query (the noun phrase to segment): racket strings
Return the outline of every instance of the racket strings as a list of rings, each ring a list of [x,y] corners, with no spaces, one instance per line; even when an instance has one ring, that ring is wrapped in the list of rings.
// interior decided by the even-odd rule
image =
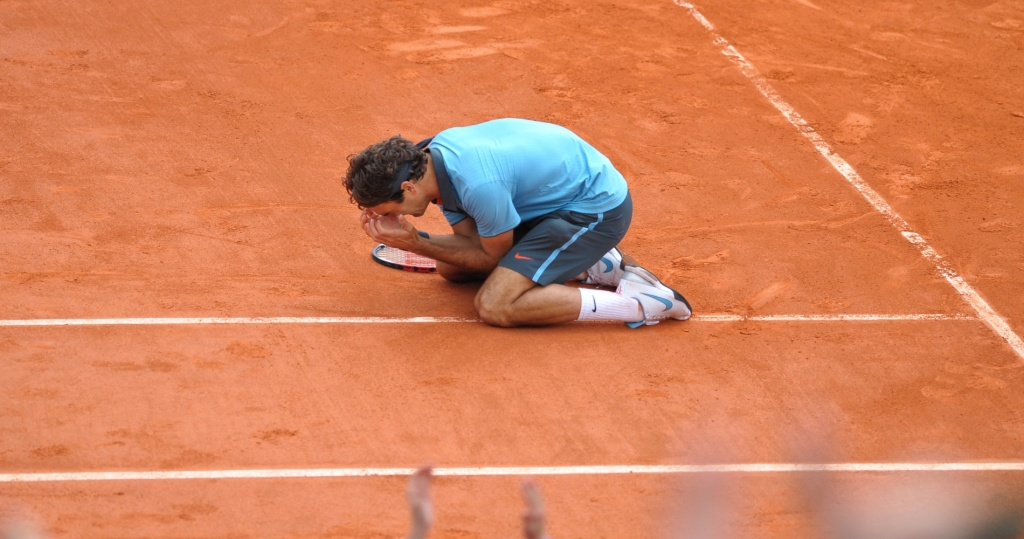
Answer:
[[[398,263],[413,265],[434,265],[434,260],[430,258],[414,253],[399,249],[390,247],[385,247],[377,255],[386,260]]]

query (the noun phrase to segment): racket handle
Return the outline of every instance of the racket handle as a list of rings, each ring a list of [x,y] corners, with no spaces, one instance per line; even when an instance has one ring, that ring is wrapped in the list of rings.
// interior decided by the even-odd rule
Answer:
[[[428,239],[430,238],[430,236],[427,232],[423,231],[418,231],[418,234],[422,237]]]

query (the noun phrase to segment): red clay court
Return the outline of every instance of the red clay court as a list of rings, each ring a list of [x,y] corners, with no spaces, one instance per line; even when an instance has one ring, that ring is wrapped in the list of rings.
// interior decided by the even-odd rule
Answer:
[[[732,537],[811,537],[815,528],[795,484],[807,468],[791,450],[795,439],[825,437],[834,445],[823,472],[856,491],[881,481],[911,482],[926,475],[1001,492],[1024,492],[1024,2],[989,2],[785,0],[683,2],[678,0],[435,2],[142,2],[5,0],[0,7],[0,504],[19,504],[35,513],[54,537],[400,537],[406,532],[405,473],[423,461],[437,464],[435,538],[518,537],[518,477],[534,475],[546,497],[551,537],[666,537],[679,485],[708,462],[732,465],[710,470],[740,491]],[[471,302],[477,287],[379,267],[340,181],[349,154],[397,132],[413,139],[496,117],[520,117],[565,124],[610,157],[630,182],[636,210],[623,248],[688,296],[696,317],[632,331],[616,323],[502,331],[476,321]],[[446,230],[437,211],[417,223],[432,233]]]

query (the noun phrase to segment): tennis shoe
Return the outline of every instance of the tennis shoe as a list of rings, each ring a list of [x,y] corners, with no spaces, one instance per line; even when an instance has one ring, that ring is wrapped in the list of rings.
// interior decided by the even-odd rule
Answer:
[[[597,262],[587,270],[587,277],[581,281],[583,284],[617,287],[622,277],[625,265],[624,264],[621,251],[616,247],[613,248]]]
[[[636,328],[642,325],[654,325],[665,319],[687,320],[692,314],[691,306],[681,294],[663,283],[649,271],[638,266],[626,265],[617,289],[618,294],[639,300],[645,319],[635,322],[627,322],[626,325],[632,328]]]

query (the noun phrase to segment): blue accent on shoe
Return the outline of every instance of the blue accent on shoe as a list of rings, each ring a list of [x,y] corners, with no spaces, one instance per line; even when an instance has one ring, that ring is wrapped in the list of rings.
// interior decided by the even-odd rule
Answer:
[[[601,260],[606,266],[605,270],[603,271],[608,272],[612,270],[613,266],[613,262],[608,259],[602,256]]]
[[[660,302],[665,305],[665,311],[669,310],[673,306],[670,300],[646,293],[642,294],[656,300]]]
[[[633,322],[625,322],[625,325],[631,329],[635,329],[641,326],[646,324],[647,315],[642,304],[637,299],[640,309],[641,313],[643,314],[643,318],[641,320]]]

